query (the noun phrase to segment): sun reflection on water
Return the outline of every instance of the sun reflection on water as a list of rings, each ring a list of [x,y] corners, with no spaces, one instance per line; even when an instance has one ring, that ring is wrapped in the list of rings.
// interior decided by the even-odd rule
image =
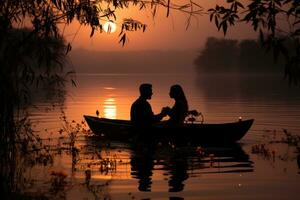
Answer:
[[[105,99],[104,102],[104,116],[105,118],[116,119],[116,116],[117,110],[115,98],[110,97],[110,98]]]

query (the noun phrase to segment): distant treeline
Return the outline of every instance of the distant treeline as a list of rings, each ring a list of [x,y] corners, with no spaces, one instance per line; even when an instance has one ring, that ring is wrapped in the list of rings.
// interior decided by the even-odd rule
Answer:
[[[194,73],[195,71],[193,62],[198,53],[194,50],[184,50],[162,51],[158,50],[132,51],[115,51],[109,52],[88,50],[84,49],[74,49],[69,53],[73,65],[77,73],[116,73],[120,74],[133,73]]]
[[[196,58],[195,63],[199,72],[236,72],[259,73],[277,73],[283,71],[283,59],[281,58],[274,59],[272,51],[267,51],[261,47],[259,41],[253,40],[240,40],[242,41],[227,39],[220,39],[211,37],[207,39],[204,49],[200,51],[200,55]]]

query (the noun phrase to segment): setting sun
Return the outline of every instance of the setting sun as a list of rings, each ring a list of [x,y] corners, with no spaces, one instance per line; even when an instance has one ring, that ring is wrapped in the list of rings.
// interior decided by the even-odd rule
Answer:
[[[110,21],[106,22],[103,26],[103,30],[107,33],[114,33],[115,32],[117,28],[116,24],[112,21]]]

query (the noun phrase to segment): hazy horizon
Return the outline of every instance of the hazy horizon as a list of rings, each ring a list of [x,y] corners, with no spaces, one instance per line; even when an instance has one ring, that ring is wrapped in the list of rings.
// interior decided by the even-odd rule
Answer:
[[[215,37],[211,37],[206,39],[206,45],[202,48],[193,48],[181,50],[175,49],[168,50],[160,49],[136,50],[122,51],[116,50],[112,51],[94,50],[82,48],[73,49],[69,54],[71,66],[78,73],[108,73],[113,74],[140,73],[165,73],[178,74],[183,73],[187,74],[200,73],[249,73],[253,74],[272,73],[281,73],[284,65],[281,58],[275,62],[271,54],[260,48],[257,40],[220,39]]]
[[[161,50],[128,51],[124,52],[118,51],[100,51],[84,49],[80,48],[81,49],[75,49],[70,52],[70,57],[71,63],[77,73],[193,73],[196,71],[194,61],[199,53],[199,49],[192,49],[188,51],[172,50],[169,51]]]

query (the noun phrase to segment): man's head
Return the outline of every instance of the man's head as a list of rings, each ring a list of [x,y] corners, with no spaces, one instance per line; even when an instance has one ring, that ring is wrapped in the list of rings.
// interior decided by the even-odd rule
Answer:
[[[141,84],[139,88],[140,94],[140,96],[146,99],[151,99],[153,93],[152,92],[152,85],[148,83],[144,83],[142,84]]]

